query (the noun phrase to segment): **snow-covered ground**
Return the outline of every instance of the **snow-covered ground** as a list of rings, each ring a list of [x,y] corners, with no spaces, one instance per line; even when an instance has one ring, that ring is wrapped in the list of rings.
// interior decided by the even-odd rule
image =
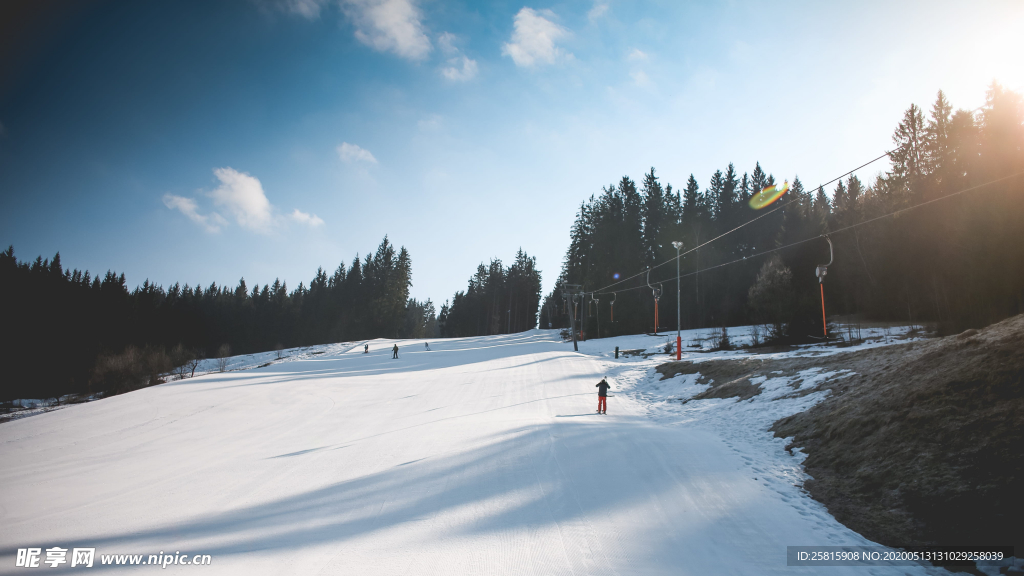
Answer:
[[[117,569],[100,566],[100,554],[212,554],[213,568],[168,565],[166,571],[259,574],[935,574],[943,571],[924,567],[786,567],[786,546],[871,544],[839,523],[801,490],[801,454],[789,455],[767,429],[773,421],[819,402],[822,393],[795,396],[791,377],[763,379],[761,394],[743,402],[733,398],[680,402],[704,390],[694,374],[663,380],[652,370],[666,355],[613,358],[613,348],[656,351],[675,335],[622,337],[582,342],[578,354],[552,330],[513,335],[429,341],[399,341],[401,359],[391,360],[392,341],[353,342],[233,358],[224,373],[208,360],[200,376],[0,424],[0,572],[14,571],[17,548],[53,548],[96,547],[95,574]],[[608,415],[596,415],[596,382],[605,375],[613,383]],[[780,355],[834,354],[859,348],[800,347]],[[845,374],[809,369],[799,389]],[[688,347],[683,355],[695,361],[750,352],[700,352]],[[750,335],[742,329],[729,329],[734,342]],[[707,332],[684,334],[684,346]],[[78,571],[66,565],[45,572]]]

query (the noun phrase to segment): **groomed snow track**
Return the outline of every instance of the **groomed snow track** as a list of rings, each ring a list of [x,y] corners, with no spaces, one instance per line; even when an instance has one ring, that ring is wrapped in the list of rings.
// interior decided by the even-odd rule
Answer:
[[[90,575],[124,570],[99,564],[103,554],[211,554],[212,567],[168,566],[165,573],[252,574],[601,574],[807,574],[816,570],[786,566],[786,545],[867,543],[837,523],[796,487],[777,492],[750,470],[750,458],[733,448],[728,431],[705,427],[668,425],[653,417],[642,395],[613,390],[607,415],[596,415],[596,381],[617,370],[649,371],[593,355],[576,354],[550,330],[515,335],[432,341],[428,352],[421,341],[400,342],[401,359],[391,360],[391,340],[374,340],[367,355],[359,342],[254,369],[207,374],[0,425],[0,573],[14,572],[16,548],[95,547],[98,554]],[[823,568],[828,575],[923,573],[920,568]],[[66,564],[56,569],[41,566],[43,574],[83,571]],[[612,341],[587,346],[612,348]]]

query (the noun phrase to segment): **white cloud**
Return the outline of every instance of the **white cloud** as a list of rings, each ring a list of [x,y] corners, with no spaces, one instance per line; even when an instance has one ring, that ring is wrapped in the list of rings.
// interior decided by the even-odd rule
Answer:
[[[312,20],[318,18],[320,14],[321,6],[327,3],[327,0],[286,0],[286,5],[290,11]]]
[[[478,66],[476,61],[463,55],[448,60],[448,66],[442,68],[442,75],[449,80],[458,81],[467,81],[476,76],[478,70]]]
[[[443,32],[438,38],[438,45],[442,52],[447,56],[456,56],[461,51],[454,45],[458,38],[455,34],[448,32]]]
[[[303,212],[298,209],[295,209],[290,216],[291,219],[301,224],[314,228],[323,225],[324,221],[320,218],[318,216]]]
[[[168,193],[164,195],[163,202],[168,208],[179,211],[191,220],[204,228],[207,232],[214,233],[219,232],[222,226],[226,225],[227,221],[221,216],[215,212],[208,215],[199,214],[197,204],[194,199],[173,195]]]
[[[212,199],[213,204],[222,208],[233,217],[239,226],[260,233],[268,233],[279,227],[285,226],[291,221],[314,228],[324,225],[324,221],[316,215],[303,212],[296,208],[288,217],[281,216],[269,201],[259,180],[254,176],[226,167],[213,170],[221,185],[205,195]],[[209,232],[214,233],[229,225],[228,220],[215,211],[205,214],[200,213],[198,204],[195,199],[168,194],[163,195],[163,202],[169,209],[177,210]]]
[[[524,6],[514,18],[514,28],[510,42],[503,45],[502,53],[511,57],[517,66],[524,67],[529,67],[539,63],[551,64],[566,54],[555,45],[556,41],[568,35],[568,31],[550,20],[555,15],[549,10],[536,11]]]
[[[651,84],[649,77],[645,71],[641,69],[636,69],[630,73],[630,76],[633,80],[635,85],[643,87]],[[647,61],[649,58],[647,54],[637,48],[633,48],[626,56],[626,60],[637,63]]]
[[[627,56],[627,60],[634,61],[643,61],[648,59],[648,55],[642,51],[636,48],[634,48]]]
[[[476,61],[464,55],[456,45],[457,37],[453,34],[449,32],[444,32],[438,38],[438,45],[443,53],[446,57],[446,64],[440,70],[442,75],[449,80],[456,81],[467,81],[475,77],[478,71],[478,65]]]
[[[343,11],[356,27],[355,37],[361,42],[379,51],[395,53],[399,56],[413,60],[423,60],[433,48],[424,30],[419,10],[412,0],[341,0],[341,6]]]
[[[331,0],[256,0],[256,3],[263,7],[299,15],[307,19],[312,20],[319,19],[321,8]]]
[[[602,16],[608,11],[609,7],[608,2],[603,2],[599,0],[595,0],[594,5],[590,11],[588,11],[588,19],[592,22],[596,20]]]
[[[637,86],[646,86],[650,84],[650,80],[647,74],[642,70],[638,70],[629,74],[634,81]]]
[[[347,163],[351,163],[355,161],[377,164],[377,160],[369,151],[357,145],[344,142],[336,148],[338,154],[341,160]]]
[[[443,118],[437,114],[432,114],[426,118],[421,119],[417,123],[419,129],[426,132],[435,130],[441,127]]]
[[[264,192],[260,180],[250,175],[227,167],[215,169],[214,173],[221,183],[219,187],[209,193],[215,205],[223,207],[234,216],[237,223],[244,228],[263,233],[269,232],[273,224],[272,207]]]

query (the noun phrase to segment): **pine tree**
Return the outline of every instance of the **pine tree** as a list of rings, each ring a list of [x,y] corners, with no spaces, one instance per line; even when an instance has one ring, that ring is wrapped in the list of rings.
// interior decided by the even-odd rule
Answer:
[[[648,266],[656,262],[661,247],[659,243],[662,229],[666,219],[664,191],[655,174],[655,169],[652,167],[649,173],[644,175],[642,191],[643,199],[643,245],[645,260]]]
[[[682,219],[687,226],[692,226],[698,217],[698,205],[700,193],[699,186],[692,173],[691,173],[688,179],[683,193],[682,212]]]
[[[909,203],[912,198],[920,196],[923,191],[923,175],[927,167],[926,145],[927,141],[923,115],[920,108],[911,104],[897,128],[892,138],[896,148],[889,154],[892,164],[889,176],[893,191],[897,193],[903,203]]]
[[[722,183],[719,196],[715,198],[715,207],[716,217],[725,222],[731,222],[733,208],[737,200],[737,193],[740,183],[737,177],[734,165],[730,162],[725,173],[722,177]]]
[[[721,221],[724,216],[722,205],[722,199],[724,195],[725,185],[725,179],[721,170],[716,170],[710,180],[708,190],[704,193],[711,205],[710,217],[716,221]]]
[[[831,211],[831,204],[828,197],[825,193],[823,187],[818,187],[812,206],[812,220],[822,233],[827,232],[828,228],[828,222]]]
[[[769,185],[767,176],[760,166],[758,161],[751,175],[750,186],[751,184],[751,195],[755,194],[761,191]]]
[[[952,107],[946,99],[944,93],[940,90],[933,105],[928,122],[925,128],[926,139],[925,146],[925,155],[928,172],[933,176],[933,180],[939,189],[944,188],[951,176],[950,172],[954,165],[951,133]]]
[[[837,184],[835,191],[833,192],[832,203],[836,215],[840,217],[844,215],[848,207],[847,205],[848,201],[846,187],[841,179]]]
[[[739,203],[742,205],[746,205],[749,201],[753,194],[751,187],[751,181],[746,171],[741,178],[740,188]]]

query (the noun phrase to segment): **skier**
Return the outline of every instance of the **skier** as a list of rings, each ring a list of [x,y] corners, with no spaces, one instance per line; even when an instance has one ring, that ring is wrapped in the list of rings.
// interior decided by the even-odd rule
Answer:
[[[604,378],[595,386],[598,387],[598,395],[599,399],[597,413],[602,414],[606,414],[606,402],[607,390],[611,387]]]
[[[397,359],[399,358],[398,353],[399,349],[396,342],[393,348],[393,359]]]
[[[430,350],[428,342],[425,342],[425,348],[428,352]]]
[[[364,346],[364,353],[368,353],[368,343],[365,343]]]

